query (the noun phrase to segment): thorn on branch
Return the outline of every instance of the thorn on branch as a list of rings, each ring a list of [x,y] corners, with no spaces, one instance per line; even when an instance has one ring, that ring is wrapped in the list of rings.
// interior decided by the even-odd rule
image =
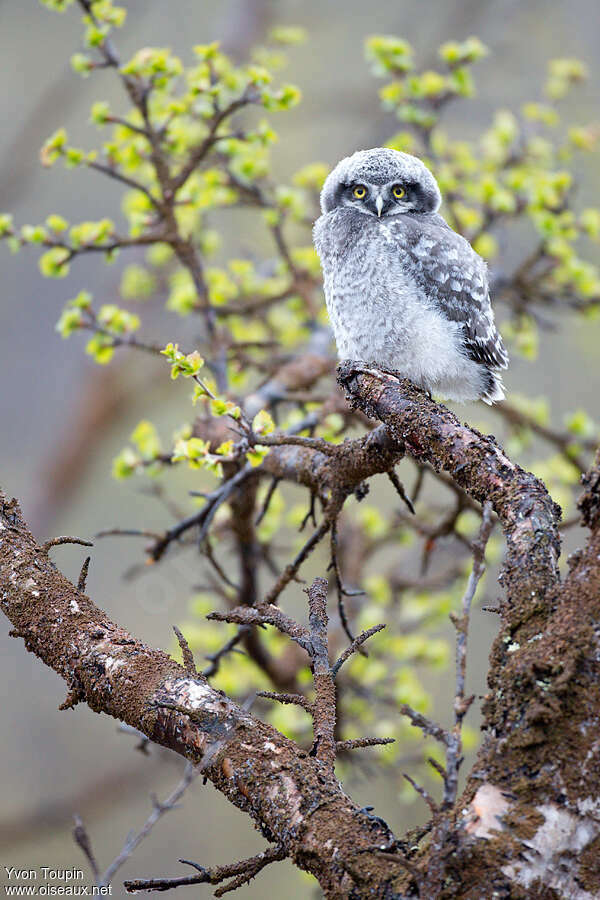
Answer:
[[[77,587],[79,591],[83,593],[85,590],[87,578],[91,558],[89,555],[84,561],[80,573],[78,580]]]
[[[188,673],[194,676],[198,676],[199,674],[196,667],[193,654],[186,639],[180,630],[175,624],[172,627],[177,638],[180,649],[181,649],[184,667]]]
[[[58,536],[47,541],[42,545],[41,550],[47,554],[52,547],[68,544],[75,544],[93,548],[93,543],[81,538],[73,536]]]

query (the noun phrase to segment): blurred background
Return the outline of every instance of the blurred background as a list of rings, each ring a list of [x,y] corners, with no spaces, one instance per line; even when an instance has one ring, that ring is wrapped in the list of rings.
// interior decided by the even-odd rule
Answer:
[[[209,0],[201,4],[188,0],[134,0],[127,2],[128,24],[118,37],[123,57],[145,45],[168,46],[187,59],[192,44],[221,39],[226,49],[238,55],[273,24],[299,24],[309,30],[309,41],[293,51],[284,78],[302,87],[303,104],[274,122],[281,138],[274,151],[276,173],[283,178],[313,159],[332,164],[357,149],[382,144],[398,127],[380,108],[375,83],[363,59],[363,40],[374,32],[406,37],[414,46],[421,65],[433,64],[438,44],[477,34],[492,52],[476,69],[478,98],[450,109],[444,123],[451,133],[473,135],[486,125],[493,110],[538,97],[548,57],[579,56],[589,67],[590,78],[570,100],[576,122],[598,118],[599,24],[596,0],[573,0],[568,4],[538,0],[349,0]],[[88,537],[113,524],[164,528],[165,511],[131,482],[122,485],[110,477],[111,461],[141,417],[169,430],[188,416],[186,394],[172,392],[159,362],[141,357],[104,369],[91,362],[76,338],[64,343],[53,328],[65,300],[86,287],[105,303],[117,298],[121,262],[111,269],[89,257],[76,261],[67,280],[42,280],[33,249],[14,256],[0,246],[0,479],[4,489],[21,500],[26,517],[41,540],[60,533]],[[151,809],[150,793],[164,797],[180,779],[182,761],[154,747],[147,757],[135,751],[136,740],[80,705],[74,711],[56,712],[66,693],[62,681],[9,637],[6,621],[0,630],[1,770],[0,846],[3,866],[85,866],[71,836],[73,813],[85,821],[102,868],[117,854],[129,829],[139,828]],[[0,0],[0,211],[13,212],[18,223],[42,221],[50,211],[78,220],[116,214],[121,190],[91,172],[40,169],[37,152],[47,135],[64,125],[76,144],[92,148],[98,141],[96,129],[88,123],[90,103],[99,98],[119,103],[119,87],[108,71],[84,81],[71,72],[68,59],[81,45],[81,25],[74,6],[64,16],[52,15],[32,0]],[[94,547],[88,592],[108,613],[149,643],[172,649],[171,624],[183,621],[196,574],[192,557],[174,556],[144,578],[124,581],[123,574],[142,558],[139,542],[107,540]],[[179,808],[163,820],[116,879],[112,896],[120,896],[122,877],[181,874],[178,856],[213,866],[252,854],[265,846],[247,819],[211,788],[196,782]],[[597,418],[600,380],[598,323],[572,320],[560,330],[543,334],[541,352],[534,365],[515,360],[506,378],[508,389],[548,396],[558,423],[564,411],[581,405]],[[375,762],[352,771],[347,788],[358,803],[370,804],[398,831],[425,817],[419,802],[407,807],[377,778]],[[250,899],[284,891],[289,898],[312,896],[316,888],[288,864],[280,862],[239,893]],[[483,693],[486,655],[497,623],[477,609],[472,620],[471,690]],[[588,157],[578,173],[580,195],[598,201],[600,174]],[[60,547],[53,556],[68,577],[76,579],[83,557],[80,548]],[[433,686],[442,707],[448,688]],[[232,246],[243,246],[243,234],[231,234]],[[211,897],[210,887],[197,887],[194,895]],[[493,601],[495,585],[489,578],[487,588]]]

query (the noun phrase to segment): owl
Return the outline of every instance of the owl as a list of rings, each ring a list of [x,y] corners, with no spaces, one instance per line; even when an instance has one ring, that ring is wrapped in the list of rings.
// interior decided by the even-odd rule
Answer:
[[[338,163],[324,183],[320,199],[322,214],[314,225],[314,242],[322,264],[326,302],[340,358],[356,359],[395,372],[441,398],[463,402],[481,399],[489,404],[505,398],[499,369],[506,369],[509,359],[495,324],[489,296],[486,265],[464,238],[452,230],[440,214],[441,195],[434,176],[417,157],[390,149],[378,148],[357,152]]]

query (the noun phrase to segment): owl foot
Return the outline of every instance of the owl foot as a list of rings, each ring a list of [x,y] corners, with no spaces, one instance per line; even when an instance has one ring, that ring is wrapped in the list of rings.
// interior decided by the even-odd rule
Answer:
[[[338,380],[342,382],[349,380],[356,374],[364,374],[371,375],[377,378],[384,376],[390,376],[396,381],[400,382],[401,378],[398,372],[387,370],[361,360],[343,360],[338,363],[337,370]]]

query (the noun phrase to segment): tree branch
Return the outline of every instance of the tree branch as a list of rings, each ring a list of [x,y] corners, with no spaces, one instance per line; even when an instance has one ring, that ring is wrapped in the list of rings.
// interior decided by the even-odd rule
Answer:
[[[515,628],[527,621],[532,630],[550,615],[552,606],[548,598],[559,582],[558,563],[560,540],[558,529],[560,509],[552,500],[542,482],[509,460],[495,440],[461,424],[449,410],[431,400],[410,382],[346,360],[338,369],[338,379],[351,403],[373,418],[377,418],[387,426],[388,436],[417,461],[430,463],[436,471],[445,471],[478,502],[490,501],[502,524],[507,543],[507,553],[501,578],[507,592],[507,602],[501,607],[505,622]]]
[[[18,505],[0,490],[0,605],[29,649],[78,690],[91,709],[114,717],[197,764],[210,761],[204,773],[229,800],[252,817],[266,837],[285,849],[298,866],[316,875],[327,897],[338,897],[355,888],[360,896],[380,896],[378,887],[393,880],[403,869],[403,857],[398,849],[380,858],[375,848],[389,842],[389,832],[349,800],[328,765],[305,751],[218,692],[201,675],[193,676],[164,653],[138,641],[110,619],[59,572],[29,532]]]

